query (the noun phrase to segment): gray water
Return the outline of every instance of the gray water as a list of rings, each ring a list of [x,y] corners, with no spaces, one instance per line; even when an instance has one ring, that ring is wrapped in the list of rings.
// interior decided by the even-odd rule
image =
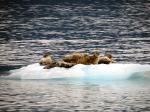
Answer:
[[[92,53],[94,49],[99,49],[101,54],[103,54],[106,52],[111,53],[116,61],[120,63],[135,63],[150,64],[150,27],[150,23],[149,19],[150,15],[150,2],[145,0],[131,0],[127,1],[125,0],[117,1],[113,0],[89,1],[70,1],[64,0],[61,2],[51,0],[49,1],[33,2],[29,1],[23,2],[2,2],[0,10],[0,65],[7,66],[27,65],[33,63],[38,62],[44,52],[48,51],[52,53],[55,59],[63,57],[66,53],[70,53],[74,51],[82,51]]]
[[[149,87],[150,89],[149,83],[143,82],[128,81],[114,82],[104,82],[102,83],[89,81],[82,82],[76,81],[62,80],[40,81],[18,81],[10,80],[8,81],[0,81],[0,109],[2,112],[7,110],[8,111],[28,111],[57,112],[61,111],[62,112],[104,112],[116,112],[146,112],[150,111],[150,94]]]
[[[54,59],[58,59],[69,53],[76,51],[81,51],[91,53],[96,49],[99,49],[101,54],[107,52],[112,54],[117,63],[129,63],[150,64],[150,1],[148,0],[91,0],[61,0],[63,1],[55,0],[23,0],[19,1],[11,0],[2,0],[0,3],[0,76],[6,74],[10,70],[35,63],[41,58],[43,53],[48,51],[52,53]],[[96,81],[90,81],[68,80],[64,79],[58,80],[8,80],[0,79],[0,112],[9,111],[18,111],[22,112],[24,111],[63,112],[77,111],[86,112],[86,111],[93,112],[103,112],[107,111],[111,112],[115,111],[122,112],[146,112],[150,111],[150,86],[149,79],[142,78],[110,82],[108,81],[104,82],[100,80]]]

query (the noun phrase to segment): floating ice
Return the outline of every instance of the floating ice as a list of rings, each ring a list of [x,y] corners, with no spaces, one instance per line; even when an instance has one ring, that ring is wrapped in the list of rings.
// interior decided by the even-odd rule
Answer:
[[[128,79],[132,76],[137,73],[141,73],[149,72],[150,70],[150,65],[132,64],[113,64],[105,65],[107,64],[93,65],[85,65],[79,64],[71,68],[67,69],[68,68],[63,68],[57,67],[49,69],[43,69],[43,66],[41,66],[37,63],[20,68],[21,69],[11,70],[9,76],[5,76],[5,78],[14,79],[44,79],[63,78],[73,78],[88,79],[92,79],[111,80],[123,80]]]

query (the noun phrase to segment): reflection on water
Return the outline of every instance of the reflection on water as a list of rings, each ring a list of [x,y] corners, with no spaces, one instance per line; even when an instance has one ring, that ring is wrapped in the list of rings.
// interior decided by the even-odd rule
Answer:
[[[136,63],[149,64],[150,56],[149,57],[150,52],[149,48],[150,46],[149,11],[150,4],[149,1],[137,0],[138,1],[132,0],[127,1],[123,0],[119,1],[113,0],[101,0],[101,2],[96,0],[92,2],[90,0],[84,1],[70,1],[64,0],[60,2],[51,0],[47,1],[30,1],[15,2],[11,1],[6,4],[4,1],[1,5],[0,12],[0,65],[27,65],[38,61],[41,55],[46,51],[50,51],[54,56],[57,59],[61,57],[67,53],[74,51],[81,51],[92,52],[94,48],[99,48],[101,53],[108,52],[112,53],[117,61],[123,63]]]
[[[150,98],[149,83],[141,82],[141,84],[136,82],[132,82],[128,81],[124,82],[106,82],[102,83],[90,82],[79,82],[77,81],[75,82],[63,80],[35,81],[14,81],[16,80],[9,81],[5,80],[1,81],[0,82],[0,110],[5,111],[60,111],[68,112],[73,111],[90,111],[88,112],[95,111],[95,112],[102,111],[144,111],[142,110],[148,111],[150,110],[150,106],[149,108],[150,103],[149,98]]]

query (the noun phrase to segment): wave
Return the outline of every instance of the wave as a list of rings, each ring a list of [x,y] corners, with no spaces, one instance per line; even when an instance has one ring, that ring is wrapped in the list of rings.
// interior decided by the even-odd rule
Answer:
[[[43,69],[43,66],[41,66],[37,63],[20,68],[20,69],[11,70],[9,71],[10,75],[1,77],[1,78],[8,79],[46,79],[69,78],[89,79],[93,79],[108,80],[125,80],[140,74],[140,76],[144,77],[146,72],[147,74],[148,77],[150,74],[150,65],[132,64],[111,64],[107,65],[103,64],[97,65],[85,65],[79,64],[71,68],[67,69],[68,68],[63,68],[57,67],[49,69]]]

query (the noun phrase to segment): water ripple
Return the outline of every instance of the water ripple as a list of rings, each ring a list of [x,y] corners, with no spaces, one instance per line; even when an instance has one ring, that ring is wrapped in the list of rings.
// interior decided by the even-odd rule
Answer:
[[[84,51],[92,53],[94,49],[100,49],[101,53],[109,52],[113,54],[114,58],[120,63],[136,63],[149,64],[150,45],[149,12],[149,1],[136,1],[132,0],[119,2],[110,1],[108,2],[107,0],[100,3],[97,1],[91,3],[90,1],[78,3],[73,1],[71,2],[58,3],[52,2],[48,2],[46,5],[43,1],[40,4],[36,3],[31,5],[26,2],[21,3],[19,2],[15,2],[7,3],[10,5],[3,5],[0,10],[0,23],[0,65],[26,65],[37,62],[43,53],[43,52],[48,51],[52,52],[52,53],[56,59],[60,58],[67,53],[75,51]]]
[[[61,111],[96,111],[136,111],[149,110],[149,104],[148,100],[150,96],[149,97],[149,92],[148,90],[149,86],[143,87],[146,84],[139,85],[133,84],[133,85],[129,83],[127,84],[122,83],[118,85],[117,83],[112,85],[112,84],[91,84],[86,83],[73,84],[69,82],[59,82],[59,80],[56,84],[56,81],[52,82],[47,81],[45,82],[41,82],[37,83],[36,81],[22,81],[24,82],[16,81],[12,81],[8,80],[10,81],[0,81],[1,90],[0,97],[0,110],[15,111]],[[31,88],[32,86],[32,92],[31,90],[30,86]]]

